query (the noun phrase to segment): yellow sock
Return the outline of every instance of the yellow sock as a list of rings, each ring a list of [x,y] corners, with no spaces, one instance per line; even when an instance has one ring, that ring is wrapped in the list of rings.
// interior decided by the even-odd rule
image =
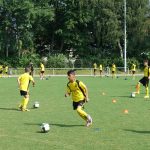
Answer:
[[[25,99],[24,97],[21,101],[21,102],[19,106],[20,107],[22,107],[24,104],[24,99]]]
[[[150,88],[146,87],[146,96],[149,96],[149,89]]]
[[[85,120],[86,122],[88,114],[84,111],[83,111],[81,106],[78,106],[77,111],[81,118]]]
[[[24,98],[23,105],[23,107],[24,111],[27,107],[28,101],[29,103],[29,98]]]

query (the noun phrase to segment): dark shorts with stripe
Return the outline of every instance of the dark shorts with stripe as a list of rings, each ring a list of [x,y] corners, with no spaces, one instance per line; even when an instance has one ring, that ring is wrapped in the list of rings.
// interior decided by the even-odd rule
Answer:
[[[135,74],[135,71],[132,71],[132,74]]]
[[[2,74],[2,72],[4,71],[0,70],[0,74]]]
[[[46,71],[41,71],[41,73],[44,73]]]
[[[144,77],[140,80],[138,81],[142,84],[144,85],[142,86],[148,87],[149,83],[149,81],[148,77]]]
[[[20,94],[21,96],[25,96],[29,94],[27,93],[29,92],[20,90]]]
[[[73,102],[73,108],[75,111],[78,107],[79,106],[83,106],[85,102],[85,100],[82,100],[78,102]]]
[[[116,71],[112,71],[112,74],[116,73],[114,72]]]

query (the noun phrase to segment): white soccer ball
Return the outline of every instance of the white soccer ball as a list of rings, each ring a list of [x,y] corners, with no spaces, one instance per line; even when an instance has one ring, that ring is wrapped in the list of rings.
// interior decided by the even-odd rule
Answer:
[[[135,98],[135,92],[132,92],[131,95],[132,98]]]
[[[39,102],[35,102],[33,107],[35,108],[39,108],[40,104],[39,106]]]
[[[47,123],[42,123],[41,128],[42,132],[46,133],[47,132],[50,130],[50,125]]]

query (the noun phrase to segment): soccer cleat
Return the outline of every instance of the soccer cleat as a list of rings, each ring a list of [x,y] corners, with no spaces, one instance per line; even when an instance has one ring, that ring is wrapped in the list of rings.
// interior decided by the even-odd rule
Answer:
[[[27,109],[22,109],[23,112],[27,111],[28,112],[31,110]]]
[[[90,115],[88,115],[87,118],[87,122],[86,127],[90,127],[92,124],[92,119]]]
[[[136,94],[140,94],[140,92],[138,91],[136,92],[134,93]]]
[[[19,105],[18,109],[22,111],[22,107],[23,109],[22,105]]]
[[[146,99],[148,99],[150,97],[146,95],[146,96],[143,97]]]

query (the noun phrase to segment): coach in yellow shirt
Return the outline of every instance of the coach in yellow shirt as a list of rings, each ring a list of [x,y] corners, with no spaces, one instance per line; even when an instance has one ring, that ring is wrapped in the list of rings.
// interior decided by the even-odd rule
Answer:
[[[25,68],[25,73],[19,76],[18,80],[18,84],[20,91],[20,95],[24,97],[23,100],[22,100],[20,105],[19,106],[20,110],[23,111],[30,111],[27,109],[27,105],[29,101],[29,93],[28,89],[29,91],[29,85],[31,81],[34,87],[35,83],[33,78],[30,74],[29,76],[30,70],[29,68]]]

